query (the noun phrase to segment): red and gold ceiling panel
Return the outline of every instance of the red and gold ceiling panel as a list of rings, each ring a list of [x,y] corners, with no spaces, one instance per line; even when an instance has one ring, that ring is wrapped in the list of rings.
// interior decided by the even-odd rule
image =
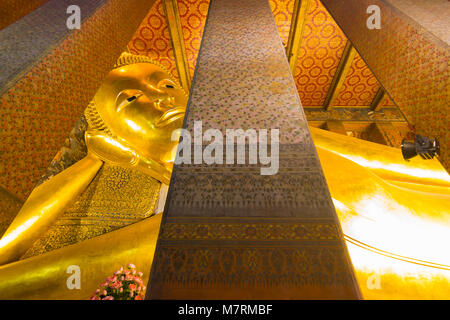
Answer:
[[[344,34],[319,0],[311,0],[311,4],[306,18],[303,36],[294,78],[304,107],[319,107],[323,105],[342,56],[347,40]],[[178,78],[169,32],[161,0],[156,0],[151,10],[138,29],[129,44],[130,51],[135,54],[146,55],[158,61],[168,68],[174,76]],[[210,0],[177,0],[178,8],[190,74],[193,78],[197,57],[199,51]],[[360,56],[356,55],[349,72],[333,105],[338,106],[370,106],[380,86],[375,78]],[[294,4],[295,0],[269,0],[280,35],[284,45],[288,41]],[[389,107],[396,106],[386,94],[380,106]]]
[[[270,7],[271,7],[280,36],[285,47],[288,41],[291,24],[291,20],[294,6],[294,0],[269,0]]]
[[[313,106],[322,106],[343,53],[347,41],[346,37],[323,6],[319,0],[312,0],[305,22],[301,47],[299,53],[298,60],[294,76],[301,100],[304,107]]]
[[[343,85],[334,104],[337,106],[370,106],[380,86],[378,82],[359,54],[356,54],[349,71],[346,77]]]
[[[131,53],[147,56],[159,62],[163,65],[178,79],[178,74],[171,44],[169,31],[167,25],[163,7],[161,0],[156,0],[150,11],[137,30],[128,46]]]
[[[203,31],[209,6],[209,0],[177,0],[184,41],[189,70],[192,79],[194,72],[198,54],[200,48]]]

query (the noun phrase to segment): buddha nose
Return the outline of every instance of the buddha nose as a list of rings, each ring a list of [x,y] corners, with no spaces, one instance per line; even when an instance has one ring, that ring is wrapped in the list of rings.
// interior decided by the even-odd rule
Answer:
[[[152,85],[148,84],[145,85],[146,89],[146,94],[150,100],[154,102],[155,106],[155,108],[159,110],[164,112],[171,108],[173,108],[173,106],[175,102],[175,98],[163,90],[156,88]]]
[[[170,96],[166,94],[165,96],[161,96],[157,99],[155,101],[155,107],[159,110],[164,111],[164,112],[174,107],[174,97]]]

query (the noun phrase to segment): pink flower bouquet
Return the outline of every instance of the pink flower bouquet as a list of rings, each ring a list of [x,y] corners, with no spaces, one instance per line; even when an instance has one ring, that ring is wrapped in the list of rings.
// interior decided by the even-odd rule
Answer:
[[[146,288],[143,283],[142,278],[142,272],[136,272],[136,267],[132,264],[128,264],[127,269],[121,268],[115,272],[112,277],[108,277],[104,283],[100,285],[100,288],[95,291],[90,300],[143,300],[145,296],[145,292]]]

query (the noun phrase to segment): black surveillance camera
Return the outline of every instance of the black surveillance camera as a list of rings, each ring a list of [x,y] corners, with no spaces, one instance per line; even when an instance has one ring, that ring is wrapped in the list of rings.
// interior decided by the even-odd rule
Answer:
[[[428,160],[432,159],[436,155],[440,156],[440,149],[439,142],[436,138],[432,140],[427,137],[424,137],[420,135],[416,135],[416,139],[414,142],[403,140],[401,146],[402,154],[404,159],[408,160],[416,156],[416,155],[420,155],[423,159]]]

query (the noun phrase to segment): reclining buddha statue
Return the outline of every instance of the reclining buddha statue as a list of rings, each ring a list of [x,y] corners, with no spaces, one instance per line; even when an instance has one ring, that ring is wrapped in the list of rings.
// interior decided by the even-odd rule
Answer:
[[[13,222],[5,232],[0,243],[0,264],[36,255],[106,233],[157,213],[161,212],[171,175],[178,139],[172,139],[172,133],[182,126],[187,100],[187,95],[177,82],[164,67],[145,57],[124,53],[104,81],[86,110],[84,115],[88,125],[84,135],[84,141],[87,147],[87,153],[85,157],[63,171],[39,185],[32,193]]]
[[[88,152],[82,159],[43,182],[34,190],[0,241],[0,299],[88,299],[100,283],[115,270],[129,263],[144,271],[143,282],[147,283],[159,232],[162,208],[173,165],[177,143],[173,141],[172,132],[182,126],[187,98],[183,90],[164,68],[144,57],[123,54],[98,91],[85,113],[87,129],[84,136]],[[310,129],[344,235],[360,289],[364,298],[436,299],[447,298],[450,294],[450,252],[446,247],[450,241],[450,177],[437,159],[430,160],[414,159],[406,162],[398,149],[315,128]],[[70,291],[65,283],[70,275],[67,271],[73,264],[81,269],[81,288]],[[168,263],[167,268],[175,268]]]

